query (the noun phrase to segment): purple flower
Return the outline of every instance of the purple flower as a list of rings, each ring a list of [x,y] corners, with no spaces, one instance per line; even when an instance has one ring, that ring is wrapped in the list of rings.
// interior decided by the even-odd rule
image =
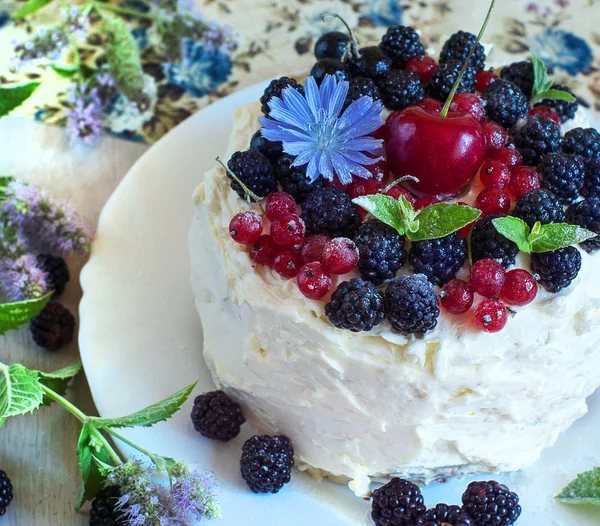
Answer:
[[[204,518],[214,519],[220,517],[220,510],[215,498],[215,489],[217,481],[213,473],[207,472],[201,472],[179,462],[170,471],[173,481],[170,493],[170,503],[176,517],[184,524],[193,519],[200,520]]]
[[[382,141],[369,136],[383,124],[381,114],[383,107],[381,103],[365,96],[355,101],[342,112],[349,86],[348,82],[344,81],[337,82],[333,76],[327,75],[319,88],[313,76],[306,79],[304,96],[289,87],[284,90],[281,98],[273,97],[269,103],[270,118],[261,117],[262,135],[267,139],[274,142],[281,141],[285,152],[296,157],[292,166],[302,166],[307,164],[307,175],[312,182],[320,175],[331,182],[335,174],[343,184],[349,184],[352,180],[352,175],[368,179],[373,175],[363,166],[375,164],[381,159]]]
[[[208,23],[208,27],[202,35],[200,41],[206,49],[216,49],[223,53],[235,50],[237,48],[238,44],[237,40],[239,36],[234,30],[233,27],[227,24],[221,25],[213,21]]]
[[[43,58],[51,60],[58,60],[69,41],[67,33],[60,27],[43,27],[38,30],[37,34],[27,41],[20,43],[14,43],[14,50],[15,56],[11,58],[11,66],[17,70],[30,65],[37,60]]]
[[[79,9],[77,7],[67,6],[61,12],[61,16],[64,21],[64,29],[66,33],[75,37],[76,39],[83,40],[87,39],[87,35],[91,25],[88,17]]]
[[[526,7],[526,11],[530,13],[537,13],[539,10],[539,8],[538,4],[531,2]]]
[[[15,259],[8,257],[3,258],[0,263],[2,287],[10,298],[14,301],[22,301],[41,297],[48,292],[47,275],[38,265],[36,256],[29,254],[25,254]]]
[[[72,140],[80,140],[87,144],[92,144],[99,136],[102,129],[102,103],[99,95],[97,89],[86,90],[85,87],[78,86],[68,94],[67,98],[72,104],[71,109],[67,111],[67,130]]]

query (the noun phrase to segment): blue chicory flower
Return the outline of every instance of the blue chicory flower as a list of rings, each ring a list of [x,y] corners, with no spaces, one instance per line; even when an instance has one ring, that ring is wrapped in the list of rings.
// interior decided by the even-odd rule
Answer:
[[[387,27],[401,24],[403,17],[403,8],[397,0],[370,0],[362,6],[363,16],[378,26]]]
[[[543,62],[550,68],[558,68],[562,69],[571,75],[576,75],[590,69],[593,61],[593,53],[591,48],[586,41],[574,34],[565,30],[548,27],[536,36],[532,46],[533,49]]]

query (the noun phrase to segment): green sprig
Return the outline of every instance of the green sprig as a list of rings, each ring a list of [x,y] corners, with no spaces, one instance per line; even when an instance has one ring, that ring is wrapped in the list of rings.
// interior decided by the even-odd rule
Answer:
[[[600,505],[600,467],[595,467],[588,471],[578,474],[576,478],[567,485],[559,494],[555,496],[555,499],[563,503],[577,505],[585,504]]]
[[[23,325],[29,321],[43,310],[51,298],[53,290],[42,297],[18,302],[0,304],[0,335],[4,335],[7,331],[16,329]]]
[[[32,95],[39,86],[41,82],[28,82],[28,83],[9,86],[0,86],[0,118],[2,118],[21,105]]]
[[[532,51],[532,57],[534,77],[534,81],[530,103],[532,105],[547,99],[561,100],[572,103],[576,100],[574,96],[568,92],[561,90],[553,89],[553,82],[549,80],[546,66],[540,58]]]

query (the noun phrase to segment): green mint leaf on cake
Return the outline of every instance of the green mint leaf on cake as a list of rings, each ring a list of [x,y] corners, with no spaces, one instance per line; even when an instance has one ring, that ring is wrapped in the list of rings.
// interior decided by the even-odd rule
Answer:
[[[571,94],[565,91],[553,89],[553,82],[548,80],[547,68],[541,59],[534,53],[532,53],[532,58],[534,74],[534,83],[532,91],[531,106],[546,99],[556,99],[568,102],[575,102],[575,97]]]
[[[589,504],[600,505],[600,467],[596,467],[591,470],[581,473],[558,494],[554,499],[566,504]]]
[[[0,118],[5,116],[25,102],[39,86],[41,82],[30,82],[28,83],[10,86],[0,86]]]
[[[455,204],[441,203],[428,206],[419,211],[417,218],[420,226],[416,232],[409,232],[408,236],[411,241],[423,241],[441,238],[451,234],[472,223],[478,219],[481,214],[480,210],[467,206],[463,206]]]
[[[515,243],[522,252],[531,253],[532,248],[529,240],[530,230],[529,226],[522,220],[515,217],[507,216],[507,217],[495,219],[492,222],[497,231],[506,238]]]
[[[52,295],[52,291],[43,297],[24,301],[10,303],[0,304],[0,335],[4,335],[7,331],[16,329],[27,322],[32,318],[39,314],[49,301]]]
[[[40,383],[38,373],[30,370],[19,364],[7,365],[0,363],[0,419],[22,415],[33,411],[40,407],[43,402],[44,395],[42,387]]]
[[[353,203],[363,208],[377,219],[397,230],[399,234],[403,235],[410,231],[416,231],[419,226],[417,221],[415,220],[416,214],[410,203],[402,195],[398,201],[390,196],[382,194],[373,194],[359,197],[353,200]]]

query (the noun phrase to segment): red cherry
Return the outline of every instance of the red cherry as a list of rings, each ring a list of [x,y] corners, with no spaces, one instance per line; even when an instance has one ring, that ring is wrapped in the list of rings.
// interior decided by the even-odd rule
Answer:
[[[297,275],[302,265],[302,260],[300,254],[294,250],[286,250],[276,255],[274,260],[273,267],[275,271],[285,278],[291,279]]]
[[[462,92],[464,93],[457,93],[451,103],[450,110],[454,112],[462,112],[471,114],[478,122],[483,122],[485,118],[485,111],[482,100],[474,93]]]
[[[431,205],[440,203],[440,200],[434,197],[430,197],[426,196],[418,199],[414,202],[413,207],[415,211],[421,210],[421,209]]]
[[[550,119],[560,126],[562,125],[562,122],[560,116],[556,110],[547,106],[543,105],[538,105],[540,106],[535,106],[528,111],[530,116],[536,115],[540,115]]]
[[[470,283],[476,292],[485,297],[497,297],[500,293],[505,282],[506,273],[504,268],[497,261],[490,259],[481,259],[474,264],[471,270],[470,277]]]
[[[462,280],[454,279],[444,285],[439,293],[441,302],[440,302],[443,308],[450,313],[456,315],[465,313],[472,307],[474,300],[474,289],[470,284]]]
[[[499,76],[491,71],[487,71],[481,70],[476,75],[476,91],[483,94],[489,87],[492,83],[499,79]]]
[[[359,251],[355,243],[351,239],[340,237],[329,241],[324,247],[322,255],[322,262],[329,273],[339,275],[348,273],[354,269],[358,263],[359,257]]]
[[[481,302],[478,306],[475,312],[475,320],[478,326],[483,330],[490,333],[498,332],[503,329],[507,321],[507,310],[503,303],[498,300],[488,299]]]
[[[293,197],[289,194],[285,192],[276,192],[267,196],[265,203],[265,213],[268,219],[272,221],[288,214],[296,214],[296,203]]]
[[[532,302],[535,298],[538,291],[538,287],[537,283],[531,274],[525,270],[521,269],[516,269],[509,271],[506,275],[506,280],[501,292],[500,297],[506,304],[517,306],[523,306]]]
[[[505,147],[508,142],[508,131],[499,124],[493,121],[486,121],[483,125],[483,130],[485,138],[486,147],[488,152],[494,151],[499,149]]]
[[[310,263],[316,261],[321,261],[324,247],[331,239],[325,234],[316,234],[305,238],[305,239],[301,249],[301,255],[304,263]]]
[[[471,182],[478,170],[484,158],[485,152],[484,136],[480,123],[471,115],[461,113],[457,114],[451,113],[445,118],[431,114],[419,107],[409,107],[401,112],[391,123],[385,147],[386,157],[391,170],[397,177],[412,176],[418,179],[419,183],[407,182],[406,186],[420,194],[436,196],[450,196],[457,193]]]
[[[512,168],[523,165],[523,159],[521,154],[517,150],[513,148],[504,147],[490,153],[489,158],[502,162],[512,169]]]
[[[380,193],[385,189],[386,185],[380,182],[375,181],[370,179],[360,179],[350,187],[349,192],[351,199],[366,195],[372,195]]]
[[[493,188],[486,188],[477,196],[476,203],[476,207],[480,209],[483,215],[496,214],[507,214],[510,210],[510,197],[507,191],[503,189]]]
[[[417,107],[418,106],[427,111],[434,114],[439,114],[443,108],[443,103],[435,98],[427,97],[417,103]]]
[[[480,170],[480,179],[482,184],[486,187],[498,188],[501,189],[505,187],[509,182],[511,177],[511,173],[508,167],[504,163],[491,159],[487,159],[483,164]]]
[[[371,134],[374,138],[382,140],[385,140],[386,130],[385,131],[385,126],[382,126],[376,130]]]
[[[386,161],[383,159],[372,165],[364,167],[373,175],[373,181],[378,182],[382,182],[386,181],[389,177],[389,169]]]
[[[323,298],[330,290],[332,286],[332,280],[329,274],[323,265],[318,262],[312,262],[303,266],[298,273],[297,281],[299,288],[303,295],[310,299],[317,300]]]
[[[406,64],[405,68],[413,72],[419,76],[423,84],[427,84],[435,72],[438,68],[438,64],[433,58],[427,55],[418,55],[411,58]]]
[[[540,188],[541,184],[541,178],[538,172],[533,168],[526,166],[521,166],[514,169],[511,174],[511,179],[508,187],[510,191],[515,197],[519,197],[533,190]]]
[[[472,228],[476,222],[478,220],[476,220],[471,223],[467,225],[459,230],[459,235],[463,237],[464,238],[468,238],[469,235]],[[460,206],[472,206],[467,203],[463,202],[457,202],[456,204]]]
[[[413,195],[407,190],[397,185],[387,190],[386,195],[390,196],[397,200],[399,200],[401,196],[404,196],[410,204],[415,205],[415,199]]]
[[[252,244],[260,238],[263,228],[263,222],[260,215],[251,211],[244,211],[235,215],[230,222],[229,227],[229,233],[233,240],[241,244]]]
[[[265,265],[269,265],[273,264],[276,255],[277,247],[270,235],[262,235],[259,239],[250,246],[250,258],[256,263]]]
[[[306,231],[304,221],[298,216],[294,214],[288,214],[274,220],[271,224],[270,233],[275,243],[281,248],[291,248],[302,244]]]

